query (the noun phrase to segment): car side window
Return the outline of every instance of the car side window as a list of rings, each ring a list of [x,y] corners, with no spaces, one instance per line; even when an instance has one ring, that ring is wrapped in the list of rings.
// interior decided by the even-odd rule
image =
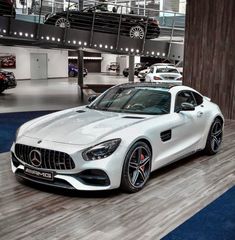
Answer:
[[[203,102],[203,97],[199,94],[195,92],[192,92],[192,94],[193,94],[195,99],[197,103],[197,105],[201,105]]]
[[[154,68],[152,66],[150,69],[150,73],[154,73]]]
[[[181,104],[184,103],[189,103],[195,106],[197,106],[197,103],[194,97],[192,92],[190,91],[182,91],[178,93],[176,97],[175,104],[175,112],[179,112],[181,109]]]

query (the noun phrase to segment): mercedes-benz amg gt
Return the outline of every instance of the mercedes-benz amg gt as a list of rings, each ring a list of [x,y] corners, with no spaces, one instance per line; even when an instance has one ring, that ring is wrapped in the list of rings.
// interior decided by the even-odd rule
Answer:
[[[176,86],[168,84],[144,83],[134,83],[114,86],[102,94],[88,105],[53,113],[30,121],[21,126],[17,133],[16,139],[11,148],[12,158],[11,164],[13,172],[19,177],[37,183],[65,188],[81,190],[106,190],[120,187],[127,192],[135,192],[143,188],[149,178],[151,172],[163,166],[201,150],[208,154],[216,154],[219,150],[222,142],[224,119],[219,107],[194,89],[184,86]]]

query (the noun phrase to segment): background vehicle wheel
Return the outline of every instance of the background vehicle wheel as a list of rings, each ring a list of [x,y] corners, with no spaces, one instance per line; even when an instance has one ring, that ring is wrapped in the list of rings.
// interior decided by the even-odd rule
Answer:
[[[139,26],[133,26],[130,30],[130,37],[134,39],[134,38],[139,39],[143,39],[145,34],[144,29],[143,27]]]
[[[75,75],[74,71],[70,71],[69,73],[69,77],[74,77]]]
[[[151,170],[151,162],[152,156],[151,151],[149,147],[146,143],[139,141],[132,146],[128,152],[125,159],[123,167],[121,183],[121,189],[122,189],[127,192],[132,193],[136,192],[142,189],[146,183],[149,178]]]
[[[127,73],[123,73],[124,77],[128,77],[129,74]]]
[[[212,124],[208,135],[207,140],[206,146],[204,150],[206,154],[211,155],[212,155],[216,154],[219,150],[222,142],[223,132],[223,124],[221,120],[222,119],[216,118]]]
[[[4,88],[0,88],[0,95],[5,89]]]
[[[60,17],[62,18],[57,19],[55,23],[55,26],[62,28],[70,28],[70,24],[69,20],[66,19],[66,18]]]

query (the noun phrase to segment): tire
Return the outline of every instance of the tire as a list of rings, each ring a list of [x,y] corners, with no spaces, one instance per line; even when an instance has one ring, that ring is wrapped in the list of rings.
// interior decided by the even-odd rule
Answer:
[[[130,31],[129,35],[130,33],[130,38],[135,39],[143,39],[145,35],[145,33],[144,28],[138,25],[136,26],[131,27]]]
[[[122,74],[125,76],[123,77],[128,77],[129,74],[126,72]]]
[[[143,188],[148,180],[150,175],[151,169],[152,155],[151,151],[149,147],[145,142],[139,141],[138,141],[131,147],[126,156],[124,161],[121,180],[121,184],[120,186],[122,190],[129,193],[133,193],[137,192]]]
[[[220,149],[221,143],[222,143],[223,133],[223,123],[221,119],[217,118],[213,121],[213,122],[210,128],[207,139],[206,146],[204,150],[204,152],[208,155],[213,155],[217,153]]]
[[[70,28],[71,26],[70,21],[63,17],[59,18],[58,18],[55,23],[55,26],[62,28]]]
[[[69,77],[75,77],[75,72],[74,71],[70,71],[69,73]]]
[[[5,88],[0,88],[0,94],[5,91]]]

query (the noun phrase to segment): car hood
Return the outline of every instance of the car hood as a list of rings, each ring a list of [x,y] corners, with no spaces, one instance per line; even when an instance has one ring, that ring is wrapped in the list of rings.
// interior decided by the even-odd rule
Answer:
[[[23,134],[25,136],[42,140],[64,143],[71,144],[85,145],[89,144],[93,144],[98,142],[108,135],[117,131],[128,127],[132,125],[145,120],[151,117],[146,115],[142,116],[138,115],[119,113],[100,111],[90,109],[86,108],[82,108],[74,110],[68,111],[64,111],[54,114],[52,114],[34,121],[29,127],[27,127]]]

